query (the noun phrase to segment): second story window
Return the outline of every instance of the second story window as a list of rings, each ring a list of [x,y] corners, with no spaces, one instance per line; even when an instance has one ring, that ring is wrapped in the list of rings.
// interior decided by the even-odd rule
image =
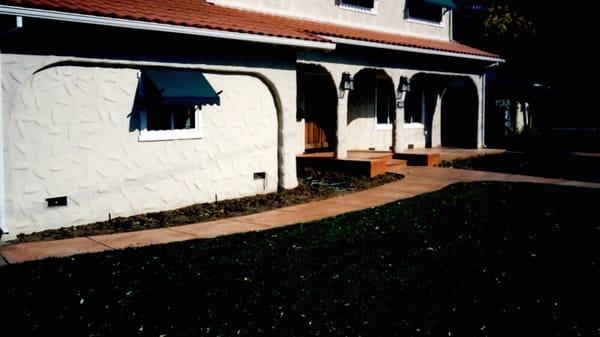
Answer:
[[[375,1],[377,0],[339,0],[338,3],[341,8],[343,8],[355,10],[363,12],[372,13],[376,12],[375,11]]]
[[[406,13],[408,18],[418,20],[425,21],[433,23],[441,23],[443,15],[444,8],[437,1],[427,0],[406,0]]]

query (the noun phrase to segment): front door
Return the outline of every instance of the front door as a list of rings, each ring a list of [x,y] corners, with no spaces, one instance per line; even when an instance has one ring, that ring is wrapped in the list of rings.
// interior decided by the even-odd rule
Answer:
[[[329,146],[325,132],[315,121],[309,121],[308,118],[305,121],[305,149],[314,151],[322,149],[324,150],[328,148]]]
[[[307,152],[327,151],[331,151],[332,146],[331,142],[335,128],[335,118],[336,108],[331,96],[335,99],[335,93],[332,94],[327,85],[326,77],[321,75],[304,74],[299,91],[299,111],[302,111],[305,124],[305,148]]]

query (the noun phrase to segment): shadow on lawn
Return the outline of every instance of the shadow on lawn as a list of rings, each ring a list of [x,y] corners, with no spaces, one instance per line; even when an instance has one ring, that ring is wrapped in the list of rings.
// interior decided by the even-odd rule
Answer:
[[[545,177],[594,182],[600,182],[600,154],[596,155],[582,154],[570,152],[556,151],[532,151],[528,152],[508,152],[500,154],[479,156],[467,159],[460,159],[452,161],[445,161],[438,165],[442,167],[450,167],[460,169],[467,169],[527,175]]]
[[[309,223],[257,233],[248,233],[208,240],[199,240],[6,266],[0,269],[3,336],[317,336],[594,336],[599,332],[597,301],[600,297],[600,224],[596,218],[600,190],[533,184],[474,183],[454,185],[438,192],[372,209]]]

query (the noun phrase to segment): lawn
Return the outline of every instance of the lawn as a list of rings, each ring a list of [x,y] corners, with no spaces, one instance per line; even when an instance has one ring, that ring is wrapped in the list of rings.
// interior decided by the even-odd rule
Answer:
[[[597,213],[600,190],[532,184],[473,183],[453,185],[441,191],[377,208],[310,223],[263,232],[66,258],[0,267],[3,336],[317,336],[597,336],[600,332],[600,244],[600,222]]]
[[[451,167],[459,169],[466,169],[528,175],[545,177],[594,182],[600,182],[600,154],[596,155],[584,155],[563,151],[544,151],[535,150],[527,152],[508,152],[500,154],[482,156],[451,161],[444,161],[438,166],[447,167]]]

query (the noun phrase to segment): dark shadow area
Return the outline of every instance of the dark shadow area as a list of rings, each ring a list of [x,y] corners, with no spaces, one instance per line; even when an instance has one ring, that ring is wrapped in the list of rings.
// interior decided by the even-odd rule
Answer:
[[[309,223],[261,232],[253,232],[207,240],[198,240],[12,265],[0,268],[3,336],[63,336],[68,327],[68,334],[78,336],[341,336],[573,336],[594,336],[598,329],[597,300],[600,296],[600,272],[596,263],[600,258],[597,212],[600,190],[534,184],[472,183],[454,185],[440,191],[384,206]]]
[[[420,123],[424,125],[425,130],[425,143],[427,148],[432,148],[434,115],[438,106],[438,97],[441,97],[440,120],[441,145],[449,147],[473,148],[477,147],[478,96],[476,86],[470,78],[458,76],[453,76],[423,73],[417,73],[411,79],[411,89],[407,94],[405,100],[405,123]]]
[[[451,167],[459,169],[467,169],[544,177],[593,182],[600,182],[600,154],[588,154],[574,153],[562,151],[554,151],[550,149],[546,151],[516,152],[510,152],[494,155],[488,155],[466,159],[460,159],[449,162],[443,162],[438,166],[447,167]]]
[[[73,23],[40,20],[25,18],[24,27],[6,36],[1,36],[2,52],[33,55],[50,55],[113,60],[178,63],[242,66],[295,70],[296,53],[294,49],[288,47],[187,35],[157,32]]]
[[[305,120],[305,152],[330,151],[335,148],[337,142],[336,131],[337,109],[338,100],[337,97],[337,88],[329,72],[321,66],[309,64],[298,64],[297,69],[297,121]]]
[[[458,77],[453,77],[449,79],[442,97],[441,116],[441,138],[442,146],[450,147],[469,148],[477,148],[477,143],[478,97],[476,88],[471,79]]]

